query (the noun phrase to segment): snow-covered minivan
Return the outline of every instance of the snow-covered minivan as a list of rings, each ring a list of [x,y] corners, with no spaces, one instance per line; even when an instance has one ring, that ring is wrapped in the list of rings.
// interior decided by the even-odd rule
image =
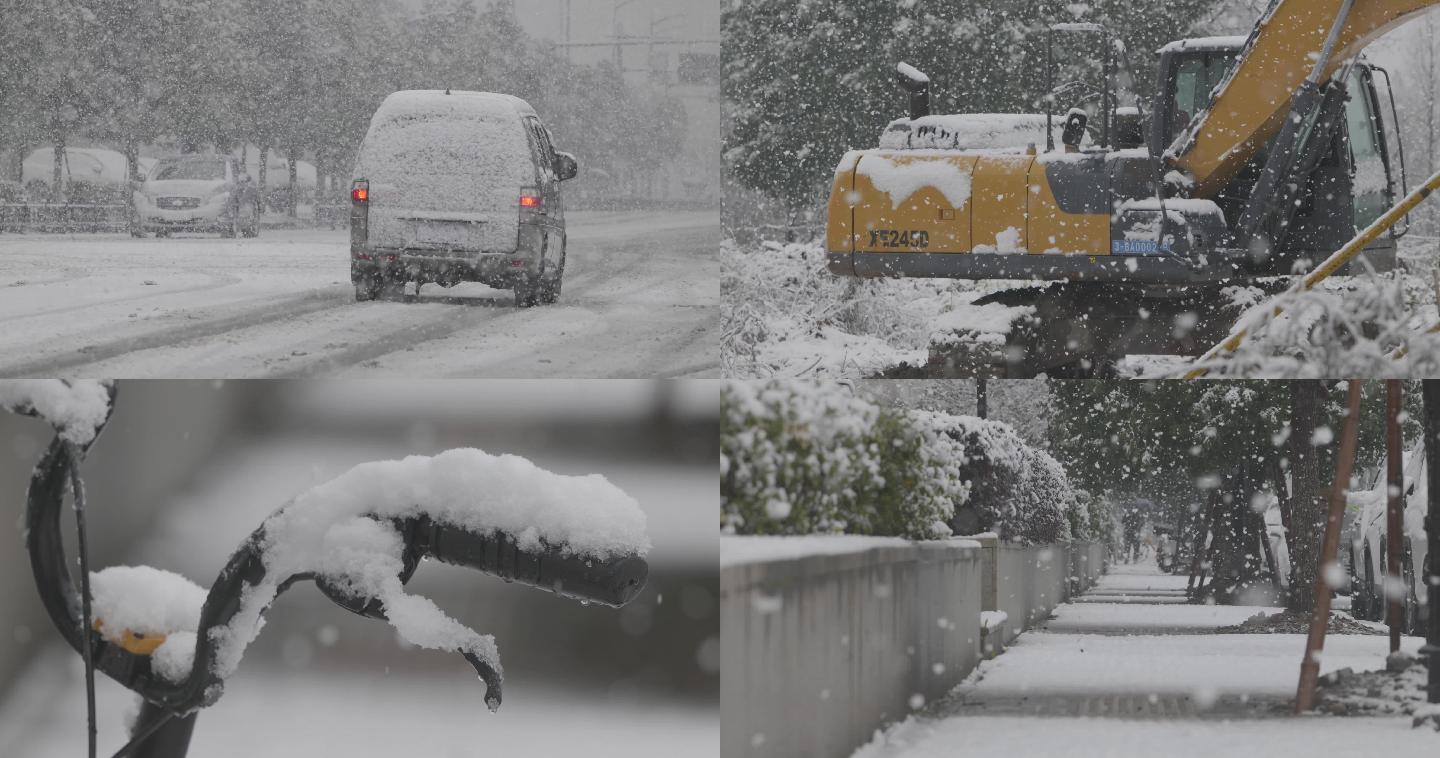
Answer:
[[[1372,477],[1370,486],[1348,492],[1347,503],[1349,512],[1347,530],[1351,535],[1348,559],[1350,566],[1352,594],[1351,614],[1360,619],[1385,621],[1390,594],[1400,595],[1403,617],[1402,626],[1407,633],[1423,634],[1429,611],[1426,581],[1433,557],[1428,554],[1428,541],[1424,526],[1428,503],[1428,486],[1425,449],[1422,444],[1413,447],[1403,455],[1404,499],[1400,564],[1402,585],[1387,591],[1386,583],[1388,532],[1386,516],[1389,490],[1383,459]]]
[[[351,229],[352,278],[357,301],[399,295],[408,282],[452,285],[469,280],[514,291],[517,307],[554,303],[559,297],[565,262],[566,233],[560,183],[577,175],[575,157],[554,151],[549,132],[529,103],[505,94],[447,91],[399,91],[387,96],[374,115],[357,157],[352,186]]]

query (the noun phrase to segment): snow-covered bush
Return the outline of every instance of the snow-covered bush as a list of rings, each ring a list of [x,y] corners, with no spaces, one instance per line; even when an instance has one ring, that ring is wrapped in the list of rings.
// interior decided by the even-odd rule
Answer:
[[[881,407],[857,397],[844,385],[793,380],[773,380],[762,382],[728,382],[722,390],[721,453],[722,530],[748,534],[849,533],[933,538],[948,535],[947,521],[965,490],[959,481],[941,475],[951,447],[938,441],[932,431],[913,422],[905,412]]]
[[[1007,540],[1036,543],[1061,541],[1071,539],[1067,513],[1075,508],[1075,495],[1068,478],[1059,463],[1049,454],[1025,444],[1008,424],[969,417],[954,417],[951,435],[963,446],[966,462],[961,468],[961,476],[971,484],[970,496],[964,508],[971,517],[968,521],[981,531],[994,531]]]
[[[798,380],[772,380],[757,382],[729,381],[722,390],[721,455],[722,531],[749,534],[850,533],[930,538],[948,535],[957,511],[969,513],[976,531],[996,530],[1006,539],[1029,542],[1051,542],[1071,539],[1070,514],[1081,510],[1066,473],[1052,456],[1028,445],[1006,424],[932,411],[885,407],[856,396],[846,385]]]
[[[936,319],[962,308],[993,289],[1003,288],[1003,283],[919,278],[867,280],[839,277],[826,270],[826,255],[822,242],[780,244],[772,241],[746,246],[729,239],[721,245],[721,351],[726,375],[736,377],[800,376],[870,378],[904,361],[917,366],[925,362]]]
[[[1066,512],[1072,539],[1083,541],[1104,541],[1108,538],[1112,519],[1110,502],[1103,497],[1097,496],[1084,489],[1074,488],[1074,506]]]
[[[1255,298],[1256,304],[1238,323],[1263,316],[1264,312],[1279,305],[1285,312],[1250,332],[1238,350],[1201,364],[1215,377],[1230,376],[1253,378],[1323,378],[1339,376],[1361,376],[1375,378],[1418,378],[1440,374],[1440,334],[1427,331],[1436,323],[1434,294],[1420,277],[1405,274],[1369,275],[1328,280],[1309,292],[1287,293],[1273,299]],[[1232,294],[1243,299],[1244,291]]]

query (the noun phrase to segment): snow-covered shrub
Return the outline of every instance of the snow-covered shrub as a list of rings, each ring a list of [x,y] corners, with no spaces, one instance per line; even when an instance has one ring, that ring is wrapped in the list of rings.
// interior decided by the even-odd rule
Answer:
[[[1047,453],[1026,444],[1008,424],[932,411],[885,407],[856,396],[846,385],[799,380],[729,381],[722,389],[721,452],[722,530],[730,533],[765,534],[848,533],[933,538],[951,533],[951,523],[965,531],[998,531],[1005,539],[1038,543],[1072,539],[1071,517],[1087,523],[1094,517],[1080,504],[1061,465]],[[970,518],[956,521],[957,512]]]
[[[721,451],[722,529],[730,533],[763,534],[853,533],[930,538],[948,535],[947,521],[963,488],[955,479],[938,475],[944,468],[949,446],[937,441],[932,431],[913,422],[905,412],[881,407],[858,397],[843,385],[795,380],[775,380],[760,382],[727,382],[722,389]]]
[[[803,376],[864,378],[874,376],[902,362],[924,364],[935,318],[967,304],[1001,285],[938,279],[896,279],[862,280],[832,275],[826,268],[826,253],[821,242],[783,244],[769,241],[746,246],[727,239],[721,246],[721,289],[722,359],[727,377]]]
[[[1308,292],[1286,293],[1272,299],[1260,298],[1238,323],[1260,318],[1277,305],[1285,310],[1281,315],[1251,330],[1238,350],[1201,364],[1215,377],[1230,376],[1253,378],[1323,378],[1339,376],[1361,376],[1375,378],[1415,378],[1440,375],[1440,334],[1427,331],[1435,322],[1434,294],[1423,280],[1413,275],[1368,275],[1333,279]],[[1244,298],[1243,291],[1231,295]]]
[[[1083,541],[1105,541],[1109,535],[1111,521],[1110,502],[1103,497],[1094,495],[1087,490],[1076,488],[1074,492],[1075,503],[1073,508],[1066,512],[1072,539]]]
[[[1048,453],[1026,445],[1008,424],[969,417],[952,417],[954,422],[951,434],[963,447],[966,462],[961,466],[961,476],[970,483],[970,496],[965,507],[973,517],[973,524],[981,531],[995,531],[1004,539],[1023,542],[1040,543],[1067,540],[1071,537],[1067,513],[1075,508],[1075,495],[1068,478],[1059,463]]]

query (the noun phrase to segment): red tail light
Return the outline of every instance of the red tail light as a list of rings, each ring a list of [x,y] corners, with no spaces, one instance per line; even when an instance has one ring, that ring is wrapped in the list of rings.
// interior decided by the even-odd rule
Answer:
[[[520,206],[523,208],[535,208],[540,207],[542,200],[540,196],[536,195],[522,194],[520,197]]]
[[[368,181],[364,180],[358,180],[353,183],[351,195],[353,201],[363,203],[368,203]]]

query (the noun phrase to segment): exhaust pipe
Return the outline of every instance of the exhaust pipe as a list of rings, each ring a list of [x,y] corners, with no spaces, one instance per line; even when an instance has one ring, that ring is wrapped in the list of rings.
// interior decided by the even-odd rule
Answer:
[[[927,75],[905,62],[900,62],[897,67],[897,78],[901,87],[908,93],[909,103],[909,116],[912,120],[930,115],[929,89],[930,80]]]

